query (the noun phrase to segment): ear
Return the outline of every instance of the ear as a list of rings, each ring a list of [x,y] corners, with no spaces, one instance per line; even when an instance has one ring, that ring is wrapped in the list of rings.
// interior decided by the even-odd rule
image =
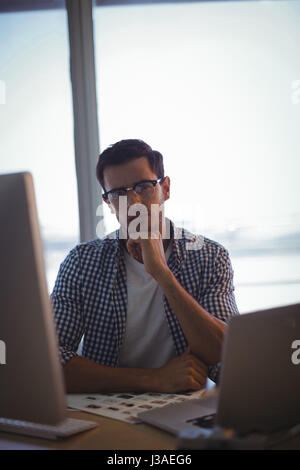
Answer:
[[[170,196],[170,178],[167,176],[166,176],[163,181],[161,185],[162,190],[164,199],[164,201],[168,200]]]

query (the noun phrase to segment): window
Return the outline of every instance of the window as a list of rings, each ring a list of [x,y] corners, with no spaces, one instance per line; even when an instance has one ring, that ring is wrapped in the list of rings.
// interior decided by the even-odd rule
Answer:
[[[299,120],[300,116],[300,2],[284,0],[275,2],[201,2],[197,3],[101,7],[94,7],[94,18],[101,149],[123,138],[141,138],[164,155],[166,173],[171,177],[171,198],[166,204],[166,214],[178,224],[222,243],[229,249],[235,273],[236,298],[241,312],[287,303],[300,301],[300,195],[298,180],[300,172],[299,152],[300,148]],[[117,226],[111,214],[106,211],[106,225],[108,232]]]
[[[48,287],[52,291],[59,265],[69,251],[77,242],[79,238],[78,208],[73,139],[73,127],[71,86],[69,72],[69,55],[67,17],[65,9],[58,10],[5,13],[0,14],[0,41],[2,45],[0,60],[0,78],[2,85],[2,101],[0,105],[0,126],[1,130],[0,149],[0,171],[4,173],[16,171],[31,171],[33,175],[41,229],[45,249]]]

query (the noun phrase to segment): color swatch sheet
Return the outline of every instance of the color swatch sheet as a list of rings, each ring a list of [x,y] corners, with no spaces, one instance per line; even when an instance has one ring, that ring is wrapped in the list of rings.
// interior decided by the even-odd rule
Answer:
[[[204,389],[199,391],[176,394],[168,394],[152,392],[146,393],[129,392],[124,393],[80,394],[68,394],[67,399],[68,409],[79,410],[107,417],[135,424],[142,422],[136,417],[139,412],[144,411],[174,403],[203,397],[208,390]]]

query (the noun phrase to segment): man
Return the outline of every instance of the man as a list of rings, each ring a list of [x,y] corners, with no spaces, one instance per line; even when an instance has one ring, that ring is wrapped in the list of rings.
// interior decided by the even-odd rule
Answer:
[[[154,391],[170,393],[199,389],[205,385],[207,376],[217,382],[221,356],[221,350],[227,319],[238,313],[233,292],[233,272],[227,250],[214,241],[182,231],[170,222],[168,231],[168,221],[161,210],[156,212],[156,225],[151,217],[170,196],[170,178],[164,175],[163,156],[141,140],[130,139],[121,141],[109,147],[100,155],[96,172],[99,181],[104,190],[103,200],[115,214],[121,224],[120,230],[103,238],[80,244],[72,250],[61,265],[52,295],[61,356],[68,393],[131,391]],[[76,353],[83,334],[84,339],[81,357]]]

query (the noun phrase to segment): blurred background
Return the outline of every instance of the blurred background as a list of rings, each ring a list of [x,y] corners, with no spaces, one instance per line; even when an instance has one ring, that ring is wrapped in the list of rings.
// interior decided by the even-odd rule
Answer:
[[[166,204],[165,213],[178,225],[217,241],[229,250],[234,270],[236,300],[241,313],[300,301],[300,192],[299,185],[300,163],[300,0],[277,0],[225,1],[166,2],[92,2],[93,39],[97,123],[100,151],[120,139],[141,138],[164,155],[165,173],[171,180],[171,198]],[[29,170],[33,174],[46,259],[48,286],[51,293],[60,264],[71,249],[85,238],[79,223],[84,211],[80,209],[74,135],[76,116],[72,94],[68,13],[65,1],[0,1],[0,172]],[[113,215],[105,207],[101,234],[105,235],[119,226]],[[97,204],[101,204],[101,188],[95,180]],[[95,223],[88,238],[97,237]],[[83,172],[85,155],[81,155]],[[94,169],[98,155],[94,154]]]

